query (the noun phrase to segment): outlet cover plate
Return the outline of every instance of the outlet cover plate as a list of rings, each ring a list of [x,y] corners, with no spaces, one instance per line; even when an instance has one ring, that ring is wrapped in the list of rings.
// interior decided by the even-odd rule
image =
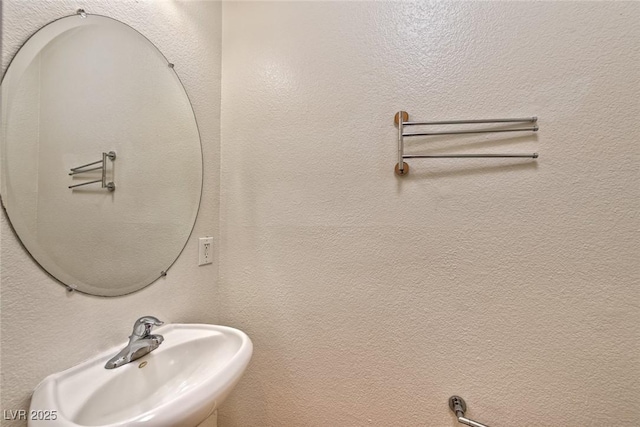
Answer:
[[[199,240],[199,259],[198,264],[199,266],[213,263],[213,237],[200,237]]]

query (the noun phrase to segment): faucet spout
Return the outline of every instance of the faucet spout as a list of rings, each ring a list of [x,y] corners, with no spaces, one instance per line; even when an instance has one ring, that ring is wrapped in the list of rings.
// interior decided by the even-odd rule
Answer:
[[[124,365],[138,359],[156,349],[164,340],[163,335],[154,335],[150,334],[153,327],[163,325],[163,322],[152,316],[144,316],[137,320],[134,325],[132,333],[129,337],[129,344],[119,352],[105,364],[105,369],[113,369]]]

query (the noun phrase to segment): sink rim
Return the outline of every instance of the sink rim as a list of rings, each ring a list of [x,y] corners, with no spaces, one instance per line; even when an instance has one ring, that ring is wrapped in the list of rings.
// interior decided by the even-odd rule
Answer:
[[[90,401],[91,395],[79,400],[75,408],[69,404],[63,404],[60,400],[60,389],[66,380],[70,380],[79,375],[89,375],[99,369],[102,378],[106,378],[123,373],[128,369],[138,369],[139,363],[164,351],[207,336],[207,332],[221,333],[225,335],[232,335],[240,338],[240,345],[222,367],[215,369],[190,390],[132,417],[105,424],[93,424],[93,426],[118,427],[135,424],[139,425],[149,421],[149,425],[157,426],[174,425],[184,413],[197,414],[203,420],[215,410],[235,385],[244,372],[252,356],[253,346],[249,337],[241,330],[227,326],[208,324],[170,323],[159,328],[153,333],[169,335],[170,341],[166,340],[159,348],[135,361],[113,370],[105,370],[104,364],[127,343],[114,347],[67,369],[47,376],[35,387],[29,410],[57,410],[57,420],[41,422],[29,420],[29,426],[49,425],[64,426],[89,426],[89,424],[79,424],[74,421],[82,407]],[[99,382],[92,390],[99,390],[104,383]],[[185,335],[176,335],[181,330],[187,331]]]

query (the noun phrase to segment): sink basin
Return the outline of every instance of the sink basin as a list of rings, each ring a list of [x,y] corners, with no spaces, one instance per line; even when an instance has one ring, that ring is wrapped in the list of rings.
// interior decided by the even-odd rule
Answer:
[[[170,324],[153,331],[164,336],[164,341],[158,349],[126,365],[113,369],[104,369],[105,363],[123,347],[124,343],[68,370],[48,376],[36,388],[33,395],[29,414],[43,420],[30,419],[28,426],[58,426],[62,427],[91,426],[114,427],[118,426],[181,427],[195,427],[213,413],[239,380],[248,364],[252,354],[252,342],[246,334],[236,329],[223,326],[199,324]]]

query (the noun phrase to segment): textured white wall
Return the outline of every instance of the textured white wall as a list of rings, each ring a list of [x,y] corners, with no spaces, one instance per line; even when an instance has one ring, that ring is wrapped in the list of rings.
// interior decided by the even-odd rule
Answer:
[[[219,414],[221,426],[456,426],[446,402],[456,392],[470,403],[468,415],[492,426],[637,427],[640,416],[639,286],[639,87],[640,3],[513,2],[469,3],[303,3],[224,3],[223,10],[220,321],[241,327],[253,338],[255,349],[251,366]],[[391,118],[400,108],[422,120],[539,115],[541,132],[536,136],[497,136],[408,142],[410,152],[541,152],[539,162],[515,160],[413,160],[409,177],[395,178],[396,131]]]
[[[217,261],[212,265],[197,268],[197,237],[218,234],[219,167],[219,118],[221,39],[221,4],[214,2],[141,2],[133,0],[66,1],[22,1],[10,0],[2,3],[2,58],[3,70],[27,37],[51,20],[74,13],[77,8],[84,7],[89,13],[104,14],[129,24],[147,37],[174,63],[194,106],[202,139],[204,159],[204,186],[200,211],[192,236],[181,256],[169,271],[168,276],[138,293],[118,298],[101,298],[78,294],[68,294],[31,260],[11,231],[5,213],[1,213],[1,346],[1,406],[3,410],[28,409],[31,391],[46,375],[70,367],[107,348],[125,340],[135,319],[141,315],[152,314],[168,322],[218,322],[214,284],[217,276]],[[17,426],[22,423],[2,421],[2,425]]]

